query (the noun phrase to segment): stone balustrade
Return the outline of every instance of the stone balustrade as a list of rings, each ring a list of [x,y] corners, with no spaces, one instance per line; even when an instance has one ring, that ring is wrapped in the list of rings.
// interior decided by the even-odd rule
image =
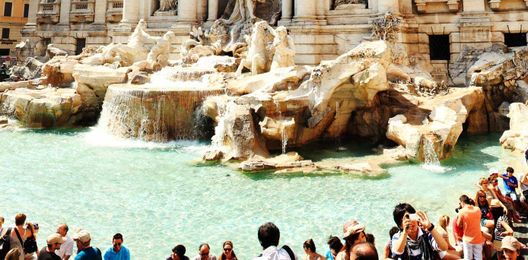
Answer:
[[[49,1],[45,0],[40,2],[39,3],[37,14],[37,23],[41,23],[54,24],[58,23],[60,19],[60,4],[61,4],[59,0],[55,1]]]
[[[109,0],[107,1],[106,20],[107,22],[114,23],[120,22],[123,16],[122,14],[123,12],[123,0]]]
[[[77,0],[75,1],[71,1],[70,18],[70,22],[73,23],[90,23],[94,22],[95,6],[95,0]]]

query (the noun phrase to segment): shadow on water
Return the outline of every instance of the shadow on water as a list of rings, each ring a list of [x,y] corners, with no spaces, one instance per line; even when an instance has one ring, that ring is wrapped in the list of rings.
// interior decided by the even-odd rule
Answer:
[[[464,136],[460,138],[451,157],[446,160],[442,161],[442,165],[456,169],[458,171],[466,169],[471,170],[478,170],[487,171],[488,168],[485,163],[499,160],[499,157],[485,152],[485,149],[491,146],[495,146],[499,145],[498,141],[500,137],[499,133],[490,134],[471,136]]]

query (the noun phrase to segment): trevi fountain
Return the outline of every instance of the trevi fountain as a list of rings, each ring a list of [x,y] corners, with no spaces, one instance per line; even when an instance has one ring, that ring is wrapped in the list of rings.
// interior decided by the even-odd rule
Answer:
[[[289,244],[301,256],[303,241],[312,237],[323,253],[328,235],[340,235],[342,223],[351,218],[359,219],[375,237],[379,249],[388,240],[393,205],[405,201],[429,212],[433,220],[442,214],[452,214],[461,193],[473,196],[478,178],[487,175],[489,168],[503,169],[510,164],[523,172],[522,155],[528,144],[528,82],[528,47],[509,48],[498,43],[481,50],[466,50],[455,62],[448,81],[437,81],[398,44],[401,17],[388,12],[376,18],[370,25],[371,34],[335,59],[322,61],[317,66],[295,65],[296,47],[287,27],[276,25],[276,13],[261,20],[247,1],[239,0],[227,19],[219,19],[207,26],[195,26],[181,45],[174,45],[175,33],[169,30],[160,37],[149,34],[147,21],[140,20],[126,42],[86,48],[78,55],[72,55],[52,45],[40,46],[35,57],[25,57],[32,45],[25,41],[17,46],[17,54],[25,61],[11,70],[24,75],[24,81],[0,83],[0,138],[3,148],[0,153],[0,174],[2,181],[2,213],[8,220],[18,212],[24,212],[42,225],[39,242],[61,222],[91,230],[95,245],[102,249],[109,245],[112,233],[121,232],[135,259],[158,259],[170,254],[170,249],[177,243],[185,244],[190,257],[201,242],[210,242],[214,254],[219,253],[222,240],[233,240],[237,254],[243,260],[258,255],[260,248],[255,233],[262,222],[273,221],[281,228],[281,243]],[[177,7],[177,1],[162,1],[158,13],[169,16]],[[172,60],[175,49],[180,57]]]

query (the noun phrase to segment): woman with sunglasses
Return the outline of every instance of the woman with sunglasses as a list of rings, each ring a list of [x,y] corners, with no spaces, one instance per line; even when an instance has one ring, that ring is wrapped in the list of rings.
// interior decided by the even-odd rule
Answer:
[[[223,251],[219,258],[219,260],[237,260],[237,258],[235,253],[233,250],[233,243],[230,241],[225,241],[223,244]]]

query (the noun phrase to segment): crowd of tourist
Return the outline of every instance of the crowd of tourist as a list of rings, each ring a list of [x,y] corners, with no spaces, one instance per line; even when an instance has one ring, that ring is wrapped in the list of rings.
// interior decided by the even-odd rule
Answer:
[[[508,167],[503,175],[492,169],[489,177],[479,179],[478,189],[474,198],[461,194],[456,210],[457,216],[452,220],[446,215],[441,216],[436,226],[425,212],[417,210],[409,203],[401,203],[395,206],[393,212],[394,225],[389,231],[389,238],[381,255],[376,251],[374,235],[366,233],[366,226],[355,220],[349,220],[344,224],[342,239],[332,235],[328,240],[328,249],[324,255],[318,253],[314,241],[310,238],[303,243],[304,254],[303,259],[310,260],[413,259],[505,259],[510,260],[521,259],[520,252],[525,246],[514,237],[513,222],[522,222],[521,213],[528,213],[528,174],[523,174],[519,181],[515,176],[513,168]],[[75,244],[77,251],[74,260],[131,260],[131,253],[123,244],[124,239],[122,234],[116,233],[112,239],[112,246],[103,253],[100,249],[91,245],[91,236],[89,232],[81,229],[71,236],[67,235],[69,230],[67,224],[59,224],[56,233],[50,234],[46,240],[46,246],[39,249],[36,239],[39,228],[38,224],[26,222],[26,215],[20,213],[15,216],[14,227],[3,227],[5,219],[0,216],[0,260],[68,260],[73,254]],[[258,239],[264,251],[254,260],[294,260],[299,258],[288,245],[279,246],[280,232],[278,227],[269,221],[258,228]],[[205,242],[198,247],[198,253],[192,260],[237,260],[232,241],[224,241],[222,253],[217,257],[210,252],[210,246]],[[175,246],[167,260],[188,260],[186,247],[180,244]],[[499,178],[504,184],[504,194],[499,187]]]

